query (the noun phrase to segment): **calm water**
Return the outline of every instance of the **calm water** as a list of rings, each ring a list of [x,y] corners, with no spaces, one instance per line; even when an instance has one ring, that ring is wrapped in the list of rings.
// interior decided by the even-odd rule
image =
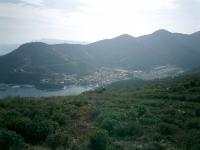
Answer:
[[[10,85],[0,84],[0,98],[9,97],[7,96],[14,97],[18,96],[23,97],[39,97],[58,96],[62,96],[77,95],[85,91],[91,90],[93,88],[86,86],[73,86],[65,87],[64,89],[58,90],[50,90],[52,91],[45,90],[41,90],[37,89],[34,87],[30,86],[26,86]]]

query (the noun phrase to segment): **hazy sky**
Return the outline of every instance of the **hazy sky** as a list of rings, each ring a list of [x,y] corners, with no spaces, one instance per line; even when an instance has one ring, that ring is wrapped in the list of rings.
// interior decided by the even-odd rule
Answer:
[[[147,34],[159,29],[166,29],[173,32],[192,33],[200,30],[200,0],[0,0],[0,43],[20,43],[38,39],[47,38],[81,41],[94,41],[106,38],[110,38],[125,33],[136,36]]]

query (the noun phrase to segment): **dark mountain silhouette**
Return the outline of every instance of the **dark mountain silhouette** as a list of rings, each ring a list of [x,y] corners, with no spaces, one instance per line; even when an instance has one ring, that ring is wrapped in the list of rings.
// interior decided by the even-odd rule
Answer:
[[[149,48],[145,45],[141,44],[136,38],[129,35],[122,35],[112,39],[104,40],[100,41],[87,45],[86,50],[87,51],[92,55],[99,64],[106,66],[112,67],[133,68],[148,68],[154,65],[156,65],[155,56],[153,53],[149,53]]]
[[[14,51],[4,56],[0,56],[0,69],[1,67],[0,80],[1,82],[10,83],[29,83],[33,84],[39,81],[46,76],[52,75],[56,73],[61,73],[74,74],[74,73],[82,75],[90,72],[93,68],[93,65],[87,64],[88,58],[86,53],[80,50],[74,45],[65,44],[65,46],[59,45],[53,45],[53,46],[38,42],[28,43],[21,46]],[[67,47],[68,55],[66,54],[65,49]],[[75,48],[74,51],[70,50],[71,48]]]
[[[0,81],[8,83],[18,82],[22,82],[26,83],[30,80],[35,82],[40,80],[46,75],[58,73],[76,74],[81,75],[92,72],[100,67],[107,67],[135,69],[150,69],[156,66],[160,66],[169,64],[177,66],[187,70],[191,70],[196,68],[200,68],[200,32],[190,34],[172,33],[162,29],[151,34],[138,37],[133,37],[127,34],[121,35],[112,39],[107,39],[95,42],[87,45],[73,44],[62,44],[50,45],[39,42],[28,43],[21,46],[14,51],[6,55],[0,57],[0,66],[1,70],[0,75]]]
[[[195,68],[200,66],[200,31],[193,34],[187,35],[188,34],[172,33],[163,29],[155,32],[151,34],[142,36],[136,38],[129,35],[122,35],[112,39],[104,40],[93,43],[88,45],[87,49],[91,55],[92,54],[99,63],[108,66],[118,67],[133,68],[131,69],[145,68],[146,69],[155,66],[170,64],[189,69]]]
[[[139,42],[147,46],[154,51],[155,57],[156,55],[158,56],[154,58],[159,62],[156,63],[160,64],[164,64],[168,63],[179,66],[184,68],[191,69],[196,67],[200,65],[200,61],[199,59],[200,53],[200,48],[197,43],[200,41],[200,38],[194,38],[194,34],[189,35],[177,33],[171,33],[165,30],[159,30],[149,35],[143,36],[137,38]]]

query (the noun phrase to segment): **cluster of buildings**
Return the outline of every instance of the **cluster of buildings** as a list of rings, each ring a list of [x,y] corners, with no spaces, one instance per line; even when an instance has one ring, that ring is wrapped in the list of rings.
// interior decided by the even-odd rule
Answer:
[[[94,87],[95,86],[102,86],[118,81],[131,79],[136,78],[144,79],[145,80],[149,80],[158,78],[163,78],[171,76],[174,76],[183,72],[184,71],[179,68],[173,66],[167,65],[168,66],[164,66],[158,67],[148,71],[134,70],[114,69],[106,68],[102,68],[95,72],[89,75],[83,76],[79,76],[76,74],[55,74],[53,75],[49,78],[45,78],[41,80],[41,84],[49,84],[47,83],[66,85],[85,85]]]

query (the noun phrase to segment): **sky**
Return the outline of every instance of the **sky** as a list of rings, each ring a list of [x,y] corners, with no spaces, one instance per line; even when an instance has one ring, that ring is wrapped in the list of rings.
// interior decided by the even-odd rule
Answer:
[[[57,39],[77,41],[90,41],[90,42],[113,37],[123,34],[129,34],[133,36],[138,36],[148,34],[160,29],[165,29],[174,32],[185,33],[189,34],[200,30],[200,0],[0,0],[0,43],[22,43],[46,38],[51,39]]]

